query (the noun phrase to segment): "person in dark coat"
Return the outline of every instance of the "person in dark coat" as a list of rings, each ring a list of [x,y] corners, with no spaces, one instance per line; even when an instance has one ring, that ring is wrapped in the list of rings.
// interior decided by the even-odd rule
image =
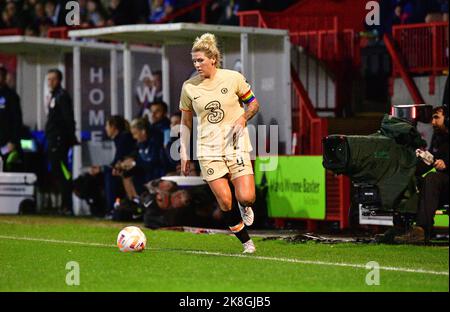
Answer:
[[[15,152],[20,151],[20,133],[23,126],[20,99],[17,93],[7,85],[7,69],[0,65],[0,150],[0,157],[4,158],[2,163],[6,164],[8,156]]]
[[[72,175],[68,163],[68,151],[78,142],[75,133],[75,124],[72,98],[66,90],[62,88],[61,84],[63,77],[61,72],[57,69],[52,69],[48,71],[47,78],[48,87],[50,91],[51,95],[47,103],[48,111],[47,119],[45,127],[45,131],[48,147],[48,159],[51,167],[50,172],[54,178],[58,189],[62,196],[61,212],[65,214],[73,214],[72,205]]]
[[[118,163],[124,160],[126,156],[130,155],[134,150],[136,142],[134,140],[129,130],[129,123],[121,116],[115,115],[108,118],[106,122],[105,129],[107,136],[114,141],[115,151],[114,158],[110,164],[106,166],[91,166],[89,172],[93,177],[103,172],[104,182],[104,186],[106,201],[107,215],[114,209],[114,203],[116,198],[120,198],[124,195],[121,189],[121,182],[118,171],[114,168]]]
[[[123,176],[123,183],[128,199],[139,202],[139,195],[144,189],[144,184],[154,179],[159,178],[165,174],[161,159],[161,155],[163,152],[163,142],[161,133],[150,126],[147,118],[138,118],[132,121],[130,129],[134,139],[137,141],[135,151],[124,159],[116,164],[115,169]]]

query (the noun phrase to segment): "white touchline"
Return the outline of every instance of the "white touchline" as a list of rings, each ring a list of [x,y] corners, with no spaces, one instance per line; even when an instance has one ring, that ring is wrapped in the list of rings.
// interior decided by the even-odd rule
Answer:
[[[257,256],[237,254],[230,254],[217,252],[213,252],[194,250],[167,249],[161,248],[155,248],[147,247],[146,249],[158,251],[170,251],[182,253],[204,255],[228,257],[249,258],[249,259],[264,260],[294,263],[330,266],[349,267],[358,268],[366,270],[366,264],[339,263],[319,261],[294,259],[292,258],[282,258],[262,256]],[[69,244],[111,248],[117,246],[112,244],[108,244],[84,242],[61,240],[38,238],[8,236],[0,235],[0,239],[8,239],[28,241],[33,241],[62,244]],[[381,270],[402,272],[411,273],[418,273],[436,275],[442,275],[449,276],[449,271],[435,271],[420,269],[413,269],[398,267],[390,267],[380,266],[379,269]]]

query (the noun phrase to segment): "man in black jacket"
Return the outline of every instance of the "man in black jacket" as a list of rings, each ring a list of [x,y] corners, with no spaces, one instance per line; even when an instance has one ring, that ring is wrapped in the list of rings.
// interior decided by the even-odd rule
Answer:
[[[20,99],[16,92],[9,87],[6,82],[7,72],[6,67],[0,66],[0,150],[0,157],[3,157],[6,164],[6,157],[13,152],[20,149],[20,134],[22,127],[22,113],[20,103]]]
[[[427,166],[420,161],[418,168],[419,174],[432,170],[431,172],[427,173],[421,182],[420,193],[420,199],[416,219],[416,225],[405,234],[397,238],[396,241],[401,242],[407,242],[411,243],[428,241],[431,237],[435,213],[440,207],[446,199],[448,204],[449,182],[449,145],[448,122],[444,120],[449,117],[447,108],[443,106],[433,108],[432,123],[434,132],[430,146],[429,151],[434,157],[432,165]]]
[[[72,214],[72,177],[68,163],[68,152],[71,147],[76,144],[77,140],[75,134],[75,124],[72,100],[68,92],[62,88],[61,83],[63,78],[61,72],[57,69],[50,69],[47,75],[47,81],[51,96],[48,102],[48,114],[45,128],[45,132],[48,144],[48,157],[51,168],[51,173],[55,179],[62,196],[62,207],[61,211],[65,214]]]

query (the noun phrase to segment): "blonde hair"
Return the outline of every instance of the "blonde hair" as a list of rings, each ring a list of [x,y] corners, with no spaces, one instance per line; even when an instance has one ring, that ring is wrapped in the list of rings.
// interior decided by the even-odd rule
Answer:
[[[140,117],[142,118],[137,118],[133,120],[132,121],[130,127],[138,130],[144,130],[147,132],[147,136],[149,134],[150,126],[149,120],[145,117]]]
[[[220,64],[222,59],[222,56],[217,44],[217,41],[215,35],[210,33],[206,33],[196,38],[193,44],[193,46],[191,52],[201,52],[205,53],[206,56],[211,59],[214,58],[216,61],[215,66],[216,68],[220,68]]]

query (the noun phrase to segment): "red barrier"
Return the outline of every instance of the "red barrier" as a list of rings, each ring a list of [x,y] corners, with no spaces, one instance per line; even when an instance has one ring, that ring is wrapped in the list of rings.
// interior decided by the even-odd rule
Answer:
[[[237,13],[240,22],[240,26],[247,27],[268,28],[268,27],[262,15],[261,11],[257,10],[255,11],[242,11]]]
[[[207,23],[206,16],[207,8],[211,1],[212,0],[200,0],[198,2],[183,8],[177,10],[162,19],[157,22],[159,24],[164,23],[168,23],[176,18],[178,18],[190,13],[195,10],[200,9],[200,23],[205,24]]]
[[[298,73],[296,73],[295,69],[291,68],[292,86],[292,99],[293,121],[293,130],[297,135],[299,154],[304,155],[322,155],[322,138],[327,136],[327,119],[318,117],[318,116],[304,87],[298,77]]]
[[[391,56],[393,67],[398,71],[404,82],[415,104],[421,104],[425,103],[425,102],[421,94],[414,81],[409,74],[404,62],[406,61],[402,58],[401,58],[389,35],[384,35],[383,39],[385,43],[386,47],[388,51]]]
[[[10,28],[6,29],[0,29],[0,36],[10,36],[19,35],[23,35],[23,29],[17,28]]]
[[[289,14],[288,11],[281,13],[268,13],[260,11],[243,11],[238,13],[241,26],[246,26],[268,28],[280,28],[289,30],[290,39],[293,44],[300,46],[304,49],[306,53],[325,63],[326,67],[333,75],[336,84],[335,103],[328,103],[328,98],[325,102],[325,106],[319,110],[334,113],[335,116],[341,116],[344,108],[349,101],[348,96],[351,92],[351,85],[349,86],[346,79],[341,79],[344,72],[347,74],[354,72],[356,68],[360,65],[360,52],[358,40],[353,29],[342,29],[341,22],[337,16],[319,16],[297,15]]]
[[[308,53],[315,56],[320,60],[327,61],[339,61],[343,59],[350,59],[355,60],[359,59],[359,50],[356,48],[355,41],[354,31],[350,29],[346,29],[340,32],[333,30],[305,31],[307,32],[294,32],[290,33],[292,43],[303,47],[306,51]]]
[[[337,16],[294,16],[285,14],[264,12],[257,10],[253,11],[241,11],[237,13],[240,20],[240,26],[267,28],[270,24],[270,28],[287,29],[291,32],[307,31],[314,30],[332,30],[335,26]]]
[[[61,39],[69,39],[68,32],[73,30],[84,29],[92,29],[97,28],[99,27],[81,26],[62,26],[58,27],[50,27],[47,31],[47,36],[48,38]]]
[[[401,25],[393,26],[393,37],[398,51],[409,72],[413,73],[428,74],[436,75],[448,69],[449,65],[448,53],[449,43],[449,22],[435,22],[433,23],[428,23]],[[393,73],[394,76],[400,76],[400,68],[394,64]]]
[[[326,221],[338,221],[340,225],[340,229],[344,229],[348,228],[349,224],[349,211],[351,202],[350,199],[350,179],[347,177],[342,175],[336,176],[330,172],[326,172]]]

